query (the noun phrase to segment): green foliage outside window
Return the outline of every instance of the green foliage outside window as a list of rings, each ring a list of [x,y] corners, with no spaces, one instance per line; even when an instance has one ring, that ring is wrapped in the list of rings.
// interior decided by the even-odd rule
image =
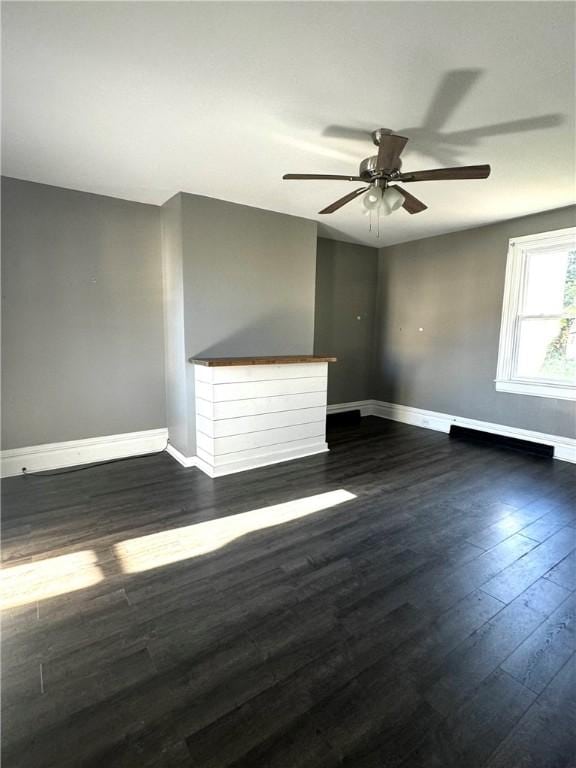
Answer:
[[[576,251],[570,251],[567,268],[563,302],[565,317],[561,320],[560,329],[557,335],[548,346],[542,372],[544,376],[572,380],[576,379]]]

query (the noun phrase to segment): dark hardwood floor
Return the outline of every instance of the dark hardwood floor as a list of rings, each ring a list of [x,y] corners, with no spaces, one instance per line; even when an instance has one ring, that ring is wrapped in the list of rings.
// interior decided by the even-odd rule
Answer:
[[[194,469],[184,469],[163,453],[53,477],[16,477],[3,482],[3,520],[6,602],[3,623],[3,764],[5,768],[194,766],[200,768],[393,768],[574,768],[576,764],[575,562],[576,552],[576,466],[511,451],[454,441],[439,433],[370,418],[329,432],[331,453],[213,480]]]

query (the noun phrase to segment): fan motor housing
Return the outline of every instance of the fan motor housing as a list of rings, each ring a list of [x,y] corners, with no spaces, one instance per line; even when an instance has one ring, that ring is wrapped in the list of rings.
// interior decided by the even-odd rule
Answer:
[[[371,180],[380,177],[392,177],[401,167],[401,162],[399,158],[396,165],[399,167],[392,169],[377,169],[377,163],[378,157],[375,155],[364,159],[360,164],[358,175],[367,180]]]

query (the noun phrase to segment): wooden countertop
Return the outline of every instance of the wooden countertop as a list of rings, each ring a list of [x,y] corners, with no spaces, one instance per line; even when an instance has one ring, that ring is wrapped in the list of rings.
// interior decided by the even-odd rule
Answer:
[[[200,365],[212,367],[237,366],[262,365],[297,364],[336,362],[337,358],[333,356],[311,355],[292,355],[290,356],[272,356],[250,357],[210,358],[190,358],[189,362]]]

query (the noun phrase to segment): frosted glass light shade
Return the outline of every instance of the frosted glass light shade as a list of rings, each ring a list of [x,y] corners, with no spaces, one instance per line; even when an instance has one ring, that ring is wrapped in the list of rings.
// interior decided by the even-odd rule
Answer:
[[[404,197],[398,190],[388,187],[384,192],[382,196],[382,205],[384,213],[389,214],[398,209],[404,203]]]
[[[365,208],[369,211],[374,210],[381,204],[382,198],[382,190],[378,187],[372,187],[363,197],[363,204]]]

